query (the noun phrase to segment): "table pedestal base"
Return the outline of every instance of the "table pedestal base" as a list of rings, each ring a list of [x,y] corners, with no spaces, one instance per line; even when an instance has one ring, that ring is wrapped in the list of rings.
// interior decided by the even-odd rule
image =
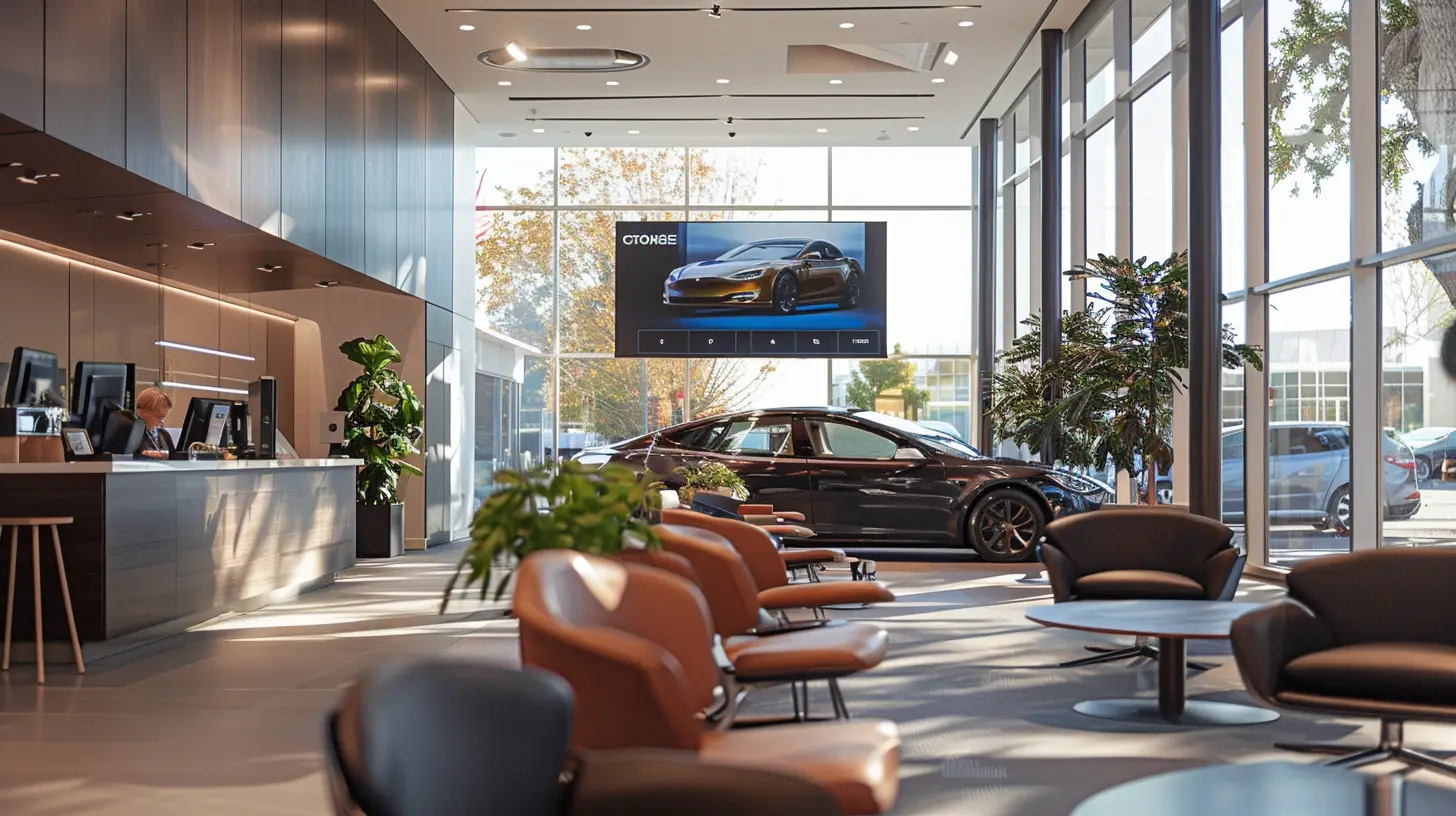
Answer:
[[[1278,720],[1279,714],[1274,711],[1240,704],[1197,700],[1184,701],[1181,711],[1166,719],[1160,712],[1158,701],[1153,699],[1126,698],[1083,701],[1075,705],[1074,710],[1083,715],[1105,719],[1143,724],[1197,726],[1227,726],[1261,724]]]

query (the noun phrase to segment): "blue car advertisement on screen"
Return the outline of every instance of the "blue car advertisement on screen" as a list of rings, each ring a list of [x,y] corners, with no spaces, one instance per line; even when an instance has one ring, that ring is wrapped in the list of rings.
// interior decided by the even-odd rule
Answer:
[[[885,357],[885,223],[877,222],[618,222],[616,251],[617,357],[674,356]]]

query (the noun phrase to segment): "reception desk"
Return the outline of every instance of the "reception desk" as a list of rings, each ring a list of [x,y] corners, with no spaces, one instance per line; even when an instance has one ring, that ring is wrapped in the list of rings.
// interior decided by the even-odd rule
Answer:
[[[226,611],[242,611],[294,593],[332,582],[336,573],[355,563],[355,460],[182,461],[120,460],[112,462],[0,465],[0,516],[70,516],[75,522],[59,529],[80,640],[93,644],[145,632],[180,628]],[[48,530],[42,531],[42,585],[46,642],[65,642],[68,637]],[[21,530],[14,632],[19,642],[33,631],[30,530]],[[0,543],[0,579],[8,579],[10,528]]]

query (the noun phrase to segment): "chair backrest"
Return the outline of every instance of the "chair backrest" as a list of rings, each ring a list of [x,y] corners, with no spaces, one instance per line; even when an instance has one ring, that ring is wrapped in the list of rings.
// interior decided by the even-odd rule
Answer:
[[[663,511],[663,522],[705,529],[716,533],[726,538],[743,559],[760,591],[788,584],[787,570],[771,535],[760,527],[740,520],[716,517],[684,510]]]
[[[1327,626],[1337,645],[1386,642],[1405,642],[1456,645],[1456,551],[1441,546],[1374,550],[1302,561],[1293,567],[1287,577],[1289,597],[1307,606]]]
[[[1207,561],[1220,552],[1232,547],[1233,530],[1219,522],[1181,510],[1157,508],[1106,508],[1056,519],[1045,527],[1046,541],[1061,551],[1074,564],[1078,576],[1116,570],[1154,570],[1176,573],[1203,583],[1207,579]],[[1223,586],[1221,581],[1214,593],[1222,593]]]
[[[723,536],[703,528],[664,523],[655,528],[668,554],[686,557],[699,578],[698,585],[703,592],[712,615],[715,632],[724,637],[738,635],[760,624],[760,607],[757,599],[758,588],[741,556]]]
[[[338,708],[329,717],[327,753],[336,787],[336,812],[384,816],[462,816],[481,813],[482,802],[501,812],[528,816],[560,813],[566,795],[558,779],[566,760],[572,726],[572,692],[565,682],[553,675],[457,661],[433,659],[383,666],[348,687]]]
[[[519,622],[522,663],[564,676],[577,695],[574,743],[581,748],[655,747],[696,749],[702,732],[695,715],[712,705],[718,678],[710,616],[701,592],[687,581],[663,570],[560,549],[537,552],[523,561],[517,574],[513,606]]]
[[[663,549],[624,549],[615,556],[618,560],[665,570],[686,580],[702,589],[701,578],[691,562],[685,556]]]

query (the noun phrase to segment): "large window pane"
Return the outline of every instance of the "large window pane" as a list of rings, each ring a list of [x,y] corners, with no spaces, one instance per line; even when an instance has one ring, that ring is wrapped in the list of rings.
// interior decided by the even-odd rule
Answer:
[[[1349,442],[1351,290],[1348,277],[1270,295],[1268,364],[1270,391],[1268,461],[1269,561],[1287,565],[1307,558],[1350,550],[1349,518],[1351,479]]]
[[[564,148],[559,151],[558,185],[560,203],[567,205],[619,205],[636,206],[659,205],[685,205],[685,150],[678,148],[619,148]]]
[[[1243,368],[1222,370],[1221,415],[1223,431],[1222,458],[1222,509],[1224,522],[1234,527],[1241,538],[1245,521],[1244,514],[1245,455],[1246,443],[1244,428],[1245,406],[1245,373]],[[1242,301],[1222,306],[1222,321],[1234,329],[1234,343],[1246,342],[1246,304]]]
[[[1061,188],[1060,192],[1061,228],[1061,246],[1060,269],[1061,303],[1064,311],[1072,309],[1072,282],[1070,276],[1064,274],[1072,268],[1071,251],[1071,154],[1063,154],[1061,161]]]
[[[1132,0],[1132,47],[1131,51],[1132,75],[1134,79],[1140,77],[1171,52],[1171,16],[1168,0]]]
[[[544,350],[549,350],[554,322],[552,313],[554,288],[552,255],[555,214],[550,211],[489,211],[480,213],[477,222],[477,245],[476,318],[478,324]]]
[[[828,221],[828,213],[824,210],[784,210],[750,211],[734,210],[730,211],[692,210],[687,214],[690,221],[760,221],[803,222]]]
[[[1456,149],[1456,49],[1452,43],[1452,27],[1456,22],[1456,4],[1448,0],[1425,2],[1381,2],[1380,64],[1382,72],[1379,108],[1383,204],[1382,248],[1393,249],[1456,231],[1453,209],[1456,201],[1456,167],[1451,160]]]
[[[554,148],[477,148],[477,184],[476,205],[493,207],[546,206],[553,204]]]
[[[1013,331],[1018,336],[1026,330],[1022,322],[1036,310],[1031,302],[1032,284],[1032,231],[1031,184],[1029,180],[1017,184],[1015,188],[1014,312],[1016,324]]]
[[[792,147],[781,148],[754,147],[750,148],[695,148],[690,151],[689,180],[691,205],[696,206],[759,205],[824,206],[828,204],[828,149]]]
[[[1032,158],[1032,128],[1029,98],[1024,98],[1016,105],[1013,120],[1015,138],[1014,153],[1014,171],[1020,171],[1030,166]]]
[[[522,467],[531,468],[549,461],[554,454],[555,445],[552,439],[554,420],[552,415],[551,396],[553,389],[553,367],[551,358],[540,356],[527,356],[524,365],[524,379],[520,396],[520,463]]]
[[[930,354],[969,353],[972,340],[972,285],[974,214],[972,210],[912,211],[835,210],[835,221],[887,221],[887,280],[892,282],[887,291],[887,347],[900,346],[905,354]]]
[[[973,151],[966,147],[916,147],[906,148],[851,147],[833,149],[833,206],[969,206],[973,203],[972,176]]]
[[[832,360],[831,367],[830,404],[870,408],[887,414],[914,419],[943,431],[952,431],[965,441],[970,441],[971,381],[971,359],[967,357],[918,357],[891,361]],[[916,393],[908,398],[904,384],[896,384],[878,391],[870,384],[884,382],[891,372],[912,385]]]
[[[1267,58],[1269,121],[1269,280],[1275,280],[1349,260],[1351,208],[1348,102],[1350,54],[1347,37],[1331,35],[1328,28],[1342,18],[1348,27],[1347,0],[1267,0],[1270,43]]]
[[[1086,249],[1088,259],[1094,259],[1100,255],[1117,255],[1116,218],[1116,159],[1115,126],[1109,123],[1088,137],[1086,145],[1086,176],[1085,193]],[[1087,280],[1088,296],[1100,293],[1105,285],[1100,280]],[[1089,305],[1106,309],[1106,304],[1096,303],[1089,297]]]
[[[1164,259],[1172,254],[1172,206],[1173,202],[1172,177],[1172,79],[1168,78],[1161,81],[1132,104],[1133,153],[1138,159],[1133,163],[1132,236],[1132,256],[1158,260]]]
[[[1085,117],[1090,120],[1096,113],[1113,100],[1115,95],[1114,42],[1113,14],[1107,14],[1088,36],[1085,43]]]
[[[829,360],[815,360],[750,358],[744,359],[721,359],[693,359],[691,373],[694,416],[702,417],[732,411],[759,408],[777,408],[806,405],[822,405],[827,403],[827,377]]]
[[[1222,236],[1222,287],[1225,292],[1241,291],[1245,286],[1245,177],[1243,66],[1243,22],[1237,22],[1223,29],[1221,37],[1221,142],[1222,172],[1220,193]]]
[[[585,447],[616,442],[645,433],[643,380],[640,360],[624,359],[566,359],[560,359],[560,420],[558,434],[560,455],[567,458]],[[672,361],[656,360],[652,362],[669,369]],[[681,361],[676,362],[681,371]]]
[[[645,212],[637,211],[566,211],[560,213],[559,265],[560,283],[560,351],[564,353],[612,353],[615,345],[615,225],[617,221],[641,220],[646,221],[681,220],[685,215],[680,211]]]

